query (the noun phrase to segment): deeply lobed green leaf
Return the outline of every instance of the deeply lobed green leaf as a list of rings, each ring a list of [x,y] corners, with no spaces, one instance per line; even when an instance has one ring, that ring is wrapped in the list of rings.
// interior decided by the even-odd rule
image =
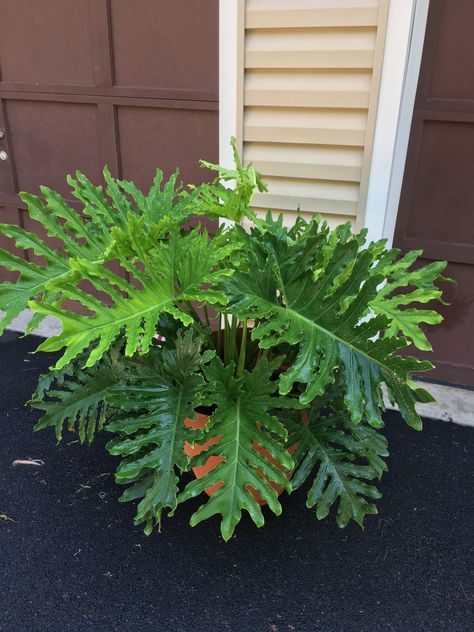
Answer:
[[[333,505],[337,505],[337,522],[340,527],[345,527],[351,519],[362,526],[366,515],[377,513],[376,505],[369,501],[382,497],[377,489],[366,482],[379,478],[387,468],[383,458],[388,455],[386,439],[366,423],[355,425],[340,413],[332,413],[324,416],[312,411],[306,424],[292,422],[288,445],[298,445],[295,457],[298,461],[298,466],[292,479],[292,488],[297,489],[314,473],[314,480],[307,497],[307,506],[311,508],[315,507],[318,520],[325,518]]]
[[[231,272],[217,266],[235,248],[231,246],[218,248],[218,242],[210,241],[207,234],[195,229],[183,237],[178,233],[172,234],[169,240],[160,242],[148,253],[144,251],[139,243],[130,242],[124,253],[118,245],[115,250],[115,255],[123,268],[138,282],[139,286],[113,272],[101,263],[94,264],[80,260],[70,262],[71,270],[69,281],[61,283],[61,292],[64,297],[76,301],[94,314],[81,315],[57,306],[43,302],[30,302],[33,309],[42,314],[55,316],[62,322],[62,332],[41,344],[38,350],[57,351],[65,347],[65,353],[56,365],[57,370],[72,360],[87,347],[96,344],[85,363],[86,367],[93,366],[103,355],[119,335],[123,334],[126,340],[125,355],[130,357],[139,350],[146,353],[156,332],[156,326],[162,314],[168,314],[186,326],[194,322],[194,318],[184,304],[193,301],[199,301],[211,304],[226,304],[226,299],[223,293],[215,289],[216,284]],[[78,283],[87,279],[97,290],[106,294],[113,303],[108,305],[80,288]],[[143,266],[134,265],[137,258]]]
[[[204,403],[216,407],[209,421],[209,430],[205,440],[220,439],[192,460],[193,466],[205,464],[209,457],[218,457],[223,460],[201,478],[188,484],[179,497],[180,503],[204,492],[207,488],[220,485],[211,497],[190,517],[192,526],[217,514],[221,515],[221,533],[225,541],[229,540],[241,518],[243,510],[247,511],[257,527],[264,525],[264,517],[261,508],[252,491],[256,491],[277,516],[282,510],[273,483],[289,491],[291,487],[283,470],[255,449],[257,445],[268,451],[275,461],[290,470],[294,463],[280,440],[286,438],[286,429],[271,412],[276,407],[290,407],[294,404],[289,398],[279,397],[275,394],[277,383],[270,378],[281,362],[281,358],[270,362],[263,357],[251,372],[245,371],[241,377],[235,377],[233,363],[225,367],[217,357],[204,371],[208,383]]]
[[[296,231],[290,232],[270,220],[265,223],[265,231],[259,226],[253,229],[250,237],[244,237],[246,244],[247,265],[225,282],[224,289],[230,301],[230,309],[242,319],[253,319],[257,322],[251,335],[263,349],[273,349],[285,345],[296,346],[299,350],[292,364],[280,377],[280,392],[287,395],[299,382],[306,387],[299,399],[306,405],[325,392],[328,385],[334,383],[337,373],[341,374],[345,385],[345,404],[356,424],[365,416],[374,427],[381,424],[382,397],[380,385],[386,383],[391,398],[397,403],[405,420],[416,429],[422,425],[415,408],[416,402],[426,400],[427,394],[413,385],[410,373],[429,370],[432,366],[429,362],[399,356],[395,353],[410,344],[406,337],[393,335],[389,316],[370,313],[370,307],[380,291],[385,276],[374,271],[382,254],[371,248],[360,250],[362,239],[341,228],[330,234],[324,224],[320,227],[316,219],[308,223],[301,222]],[[259,276],[252,272],[259,269]]]
[[[76,260],[94,265],[101,263],[114,242],[114,232],[118,229],[126,232],[133,217],[143,219],[142,235],[162,236],[173,227],[181,225],[195,213],[205,213],[198,200],[199,190],[191,193],[176,187],[176,173],[162,187],[163,173],[158,169],[149,193],[144,197],[132,183],[114,180],[108,169],[104,168],[107,197],[101,186],[95,186],[80,172],[76,172],[76,178],[68,177],[73,196],[83,205],[82,213],[71,207],[56,191],[44,186],[40,188],[44,203],[38,196],[21,192],[20,197],[26,203],[30,217],[42,225],[49,237],[59,240],[65,253],[71,262]],[[5,282],[0,284],[0,303],[5,314],[0,321],[0,334],[27,305],[32,298],[40,301],[46,296],[45,304],[54,303],[60,295],[61,285],[71,278],[70,261],[37,235],[15,225],[0,224],[0,233],[12,239],[19,250],[29,251],[43,258],[44,263],[37,265],[0,248],[0,266],[21,273],[16,282]],[[30,329],[38,325],[45,314],[39,312]],[[126,194],[131,194],[136,206],[132,204]],[[54,291],[47,291],[54,284]]]
[[[130,485],[120,499],[124,501],[140,499],[134,524],[145,523],[145,531],[148,535],[160,523],[163,510],[174,511],[177,505],[178,475],[189,469],[189,462],[184,450],[184,443],[193,441],[195,433],[184,425],[185,418],[194,418],[194,409],[197,404],[205,381],[199,371],[208,359],[208,355],[200,353],[201,341],[193,337],[190,330],[184,335],[179,334],[174,348],[154,349],[142,363],[131,363],[121,382],[108,392],[107,401],[118,413],[108,425],[107,430],[118,435],[108,443],[107,448],[111,454],[123,457],[116,473],[116,482]]]
[[[83,370],[80,361],[71,363],[57,371],[51,371],[40,378],[37,390],[29,404],[34,408],[45,412],[35,426],[35,430],[54,427],[57,440],[61,440],[64,424],[71,431],[77,431],[81,442],[87,441],[91,443],[97,430],[102,428],[110,412],[106,399],[110,390],[118,381],[119,372],[122,364],[119,347],[116,345],[103,359],[90,370]]]
[[[432,309],[424,309],[419,306],[406,308],[414,303],[425,304],[436,300],[441,301],[442,291],[434,284],[438,280],[445,280],[442,274],[446,266],[446,261],[438,261],[415,269],[411,269],[417,258],[422,255],[422,251],[411,251],[403,257],[399,258],[400,251],[396,248],[385,252],[373,271],[388,280],[379,290],[377,294],[370,302],[370,306],[375,312],[386,316],[389,322],[385,334],[389,336],[395,336],[401,334],[411,341],[418,349],[428,351],[432,350],[431,344],[421,326],[423,323],[433,325],[441,323],[443,319],[441,315]],[[402,289],[409,290],[402,293]]]
[[[41,186],[42,198],[22,193],[32,219],[41,223],[49,237],[60,241],[60,253],[40,237],[17,226],[0,225],[0,231],[19,248],[42,258],[36,264],[0,249],[0,265],[20,274],[17,283],[0,283],[1,331],[28,304],[35,312],[28,331],[32,331],[46,314],[60,318],[63,332],[40,345],[40,351],[65,351],[52,370],[41,379],[31,404],[44,412],[36,428],[53,426],[59,439],[65,423],[87,441],[108,419],[107,430],[116,435],[108,444],[110,453],[123,457],[117,471],[117,481],[128,486],[121,499],[140,499],[135,521],[149,533],[159,524],[164,511],[172,515],[178,504],[214,487],[214,493],[192,516],[191,525],[218,514],[224,539],[229,539],[245,510],[259,527],[263,524],[262,500],[277,516],[281,511],[277,490],[296,490],[308,477],[314,477],[307,503],[323,519],[334,505],[340,527],[374,513],[378,490],[370,483],[385,472],[386,440],[374,429],[382,426],[383,385],[411,427],[422,427],[415,406],[432,398],[414,383],[412,375],[432,367],[402,353],[411,344],[424,351],[431,350],[425,326],[442,322],[431,301],[440,301],[445,261],[419,266],[419,250],[400,256],[398,249],[387,249],[383,240],[365,246],[366,231],[353,235],[349,223],[331,230],[315,216],[309,223],[299,216],[291,228],[284,227],[282,216],[259,218],[250,206],[254,191],[267,189],[253,166],[241,164],[233,138],[234,170],[203,162],[202,166],[218,171],[214,182],[184,189],[175,173],[166,181],[159,169],[147,194],[130,182],[116,179],[104,168],[105,188],[91,183],[81,172],[67,179],[82,211],[72,208],[57,192]],[[211,239],[201,226],[191,227],[188,220],[197,214],[230,220]],[[180,476],[190,468],[205,465],[210,457],[218,457],[219,464],[179,492]],[[212,413],[204,431],[192,431],[183,423],[203,403]],[[190,463],[182,446],[195,440],[211,442]],[[251,233],[227,225],[245,218],[254,224]],[[302,422],[300,408],[310,412],[308,424]],[[289,470],[295,468],[290,484]]]

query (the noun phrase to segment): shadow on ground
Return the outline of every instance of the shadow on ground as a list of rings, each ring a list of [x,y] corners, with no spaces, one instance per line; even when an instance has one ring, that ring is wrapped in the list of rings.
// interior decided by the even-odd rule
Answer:
[[[181,509],[173,519],[164,520],[161,535],[146,537],[132,524],[133,505],[116,502],[120,491],[113,481],[115,462],[104,450],[105,437],[89,447],[79,445],[72,434],[57,446],[52,432],[31,433],[38,412],[24,407],[40,372],[47,367],[48,357],[27,355],[35,346],[35,339],[21,340],[9,333],[0,346],[0,513],[16,521],[0,520],[0,630],[7,632],[136,632],[144,630],[175,632],[466,632],[474,629],[473,532],[473,473],[474,429],[427,420],[423,434],[407,428],[395,413],[387,414],[387,433],[391,447],[390,470],[380,486],[384,498],[379,502],[379,515],[368,519],[364,532],[354,524],[340,531],[332,519],[319,523],[305,505],[304,492],[286,498],[284,514],[279,518],[269,515],[265,528],[258,530],[245,520],[227,545],[219,538],[217,521],[190,529],[187,524],[192,507]],[[11,466],[14,459],[42,458],[43,467]]]

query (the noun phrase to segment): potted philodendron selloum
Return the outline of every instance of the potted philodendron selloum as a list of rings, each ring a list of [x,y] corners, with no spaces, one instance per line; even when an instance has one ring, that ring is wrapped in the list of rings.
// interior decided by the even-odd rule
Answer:
[[[19,274],[17,281],[0,284],[0,307],[4,312],[2,330],[27,306],[34,312],[26,333],[32,332],[47,315],[60,320],[63,331],[41,342],[37,350],[54,354],[50,371],[41,377],[30,404],[43,412],[35,429],[53,427],[59,440],[64,428],[77,432],[81,442],[91,442],[98,430],[110,434],[107,450],[117,457],[116,481],[126,487],[121,499],[137,503],[136,524],[143,524],[146,534],[159,527],[163,513],[173,514],[181,504],[200,495],[202,503],[191,517],[191,526],[219,514],[223,539],[229,540],[245,509],[258,527],[264,524],[264,510],[280,515],[285,492],[290,493],[311,479],[306,503],[322,520],[334,506],[335,519],[342,528],[352,519],[362,526],[365,515],[377,513],[374,501],[381,496],[374,484],[386,470],[387,442],[382,433],[384,404],[382,388],[410,427],[422,428],[415,403],[434,401],[413,379],[411,373],[430,370],[433,365],[398,352],[410,345],[426,351],[431,348],[421,324],[438,324],[442,317],[424,304],[442,297],[438,286],[446,262],[416,266],[420,250],[404,254],[387,248],[384,240],[366,244],[366,233],[353,234],[348,223],[331,230],[318,216],[298,217],[291,227],[284,226],[282,215],[257,217],[251,207],[252,194],[267,189],[252,165],[242,166],[234,145],[235,169],[202,162],[202,166],[218,173],[214,182],[182,188],[175,173],[167,182],[159,169],[147,195],[130,182],[116,179],[104,168],[105,187],[93,185],[80,171],[67,180],[80,207],[77,212],[55,191],[41,186],[41,198],[28,193],[20,194],[33,220],[42,224],[48,236],[62,242],[61,254],[40,237],[17,225],[0,225],[0,232],[15,242],[18,249],[34,253],[43,263],[35,263],[1,250],[0,265]],[[212,235],[192,218],[201,216],[225,221]]]

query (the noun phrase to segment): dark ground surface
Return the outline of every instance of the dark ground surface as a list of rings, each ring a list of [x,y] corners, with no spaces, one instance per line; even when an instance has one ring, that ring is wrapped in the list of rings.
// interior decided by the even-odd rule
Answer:
[[[132,523],[134,505],[117,503],[119,491],[112,478],[116,461],[103,450],[104,437],[90,447],[81,447],[71,435],[57,446],[51,430],[32,434],[32,426],[39,413],[23,406],[34,388],[39,369],[47,369],[46,355],[28,356],[36,340],[17,340],[9,333],[0,346],[0,512],[16,521],[0,520],[0,630],[7,632],[136,632],[144,630],[164,632],[403,632],[465,632],[474,630],[473,531],[473,471],[474,429],[427,420],[423,434],[407,428],[394,413],[387,415],[387,433],[391,447],[390,470],[380,485],[384,497],[379,503],[379,515],[368,518],[364,532],[354,524],[340,531],[331,519],[319,523],[304,503],[304,492],[286,498],[284,514],[278,518],[269,515],[265,528],[258,530],[247,520],[239,525],[236,536],[226,545],[219,537],[217,521],[189,528],[187,524],[192,507],[183,507],[173,519],[164,520],[162,534],[146,537]],[[42,458],[44,467],[12,466],[14,459]]]

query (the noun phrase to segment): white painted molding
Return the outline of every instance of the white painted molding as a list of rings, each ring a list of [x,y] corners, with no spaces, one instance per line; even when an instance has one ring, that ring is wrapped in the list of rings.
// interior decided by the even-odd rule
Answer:
[[[243,69],[243,60],[244,16],[244,0],[219,0],[219,164],[227,168],[233,168],[234,164],[230,140],[233,135],[238,140],[237,147],[241,155],[242,153],[239,141],[242,137],[242,85],[243,77],[239,76]],[[234,222],[224,219],[219,219],[219,225],[232,226]],[[229,182],[227,186],[233,186]]]
[[[231,135],[241,139],[241,132],[240,128],[241,114],[240,110],[241,100],[240,92],[242,78],[238,76],[242,66],[239,56],[243,54],[242,40],[243,36],[243,0],[219,0],[219,162],[222,166],[231,168],[233,164],[232,150],[229,144]]]
[[[383,236],[387,238],[390,246],[393,241],[401,192],[414,108],[422,57],[430,0],[416,0],[416,5],[406,75],[402,97],[396,141],[386,210],[383,229]]]
[[[365,220],[369,240],[376,240],[386,236],[391,242],[395,224],[409,134],[421,58],[429,0],[392,0],[390,4],[378,107],[371,169],[370,173]],[[398,187],[398,199],[395,195]]]

